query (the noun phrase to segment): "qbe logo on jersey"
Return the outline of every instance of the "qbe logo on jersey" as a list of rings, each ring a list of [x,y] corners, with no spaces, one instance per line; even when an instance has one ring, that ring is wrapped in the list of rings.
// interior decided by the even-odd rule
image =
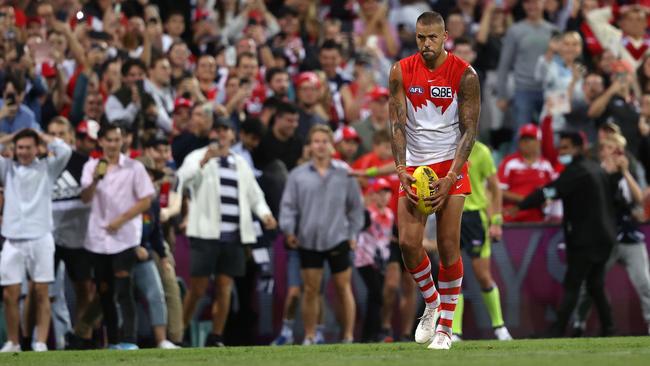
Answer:
[[[431,86],[430,89],[430,94],[432,98],[436,98],[449,99],[453,98],[452,88],[447,86]]]

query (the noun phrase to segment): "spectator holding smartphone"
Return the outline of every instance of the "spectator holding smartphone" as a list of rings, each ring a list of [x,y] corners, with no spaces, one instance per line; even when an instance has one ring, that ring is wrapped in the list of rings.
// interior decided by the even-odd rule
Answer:
[[[5,80],[2,90],[2,99],[0,99],[0,132],[10,134],[15,133],[26,128],[31,128],[37,131],[41,130],[40,126],[36,120],[34,113],[26,106],[22,104],[25,94],[25,78],[19,73],[6,73]]]
[[[99,143],[105,153],[102,160],[92,159],[84,165],[81,182],[82,187],[81,198],[83,202],[92,202],[87,235],[84,245],[87,251],[92,252],[96,283],[106,325],[109,348],[127,350],[137,349],[136,336],[135,302],[133,294],[132,271],[136,261],[135,247],[140,244],[142,233],[142,214],[150,208],[155,189],[143,164],[120,153],[124,141],[121,129],[118,125],[106,124],[99,129]],[[118,318],[118,303],[121,316]],[[121,327],[118,326],[118,320],[121,319]]]

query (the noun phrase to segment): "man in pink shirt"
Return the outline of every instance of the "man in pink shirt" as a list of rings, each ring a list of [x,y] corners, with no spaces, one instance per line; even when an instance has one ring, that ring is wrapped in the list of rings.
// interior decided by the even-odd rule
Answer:
[[[92,253],[96,282],[107,330],[109,348],[118,349],[137,349],[135,307],[131,272],[136,260],[135,248],[139,245],[142,233],[142,219],[141,214],[149,208],[155,190],[143,164],[120,153],[123,143],[122,131],[115,125],[103,125],[98,133],[99,144],[103,150],[104,158],[89,160],[84,166],[81,182],[83,190],[81,194],[82,201],[91,203],[91,210],[84,248]],[[122,320],[121,339],[118,339],[118,316],[114,297],[119,305]]]

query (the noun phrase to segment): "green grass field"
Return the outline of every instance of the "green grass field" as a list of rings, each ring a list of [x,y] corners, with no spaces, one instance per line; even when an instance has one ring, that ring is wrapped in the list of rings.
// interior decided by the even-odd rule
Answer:
[[[382,366],[453,365],[457,366],[474,365],[488,366],[569,365],[650,366],[650,337],[620,337],[614,338],[560,339],[548,340],[520,340],[509,342],[485,341],[467,341],[453,345],[452,351],[433,351],[414,343],[331,345],[304,347],[299,346],[279,347],[236,347],[217,349],[186,349],[174,351],[145,350],[135,351],[116,351],[50,352],[38,354],[33,352],[0,355],[0,365],[20,366],[25,365],[43,366],[48,365],[83,366],[104,365],[116,366],[123,365],[159,365],[163,366],[190,365],[303,366],[321,365],[334,366]]]

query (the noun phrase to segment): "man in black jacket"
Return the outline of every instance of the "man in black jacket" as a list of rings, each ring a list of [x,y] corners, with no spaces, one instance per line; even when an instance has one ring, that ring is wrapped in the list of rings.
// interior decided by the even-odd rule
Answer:
[[[565,165],[565,169],[557,179],[531,194],[518,204],[518,209],[526,209],[539,206],[548,200],[562,199],[564,212],[563,226],[567,251],[567,270],[564,280],[565,293],[555,321],[547,335],[556,337],[564,335],[567,323],[576,305],[581,284],[586,280],[587,290],[593,299],[598,310],[602,335],[610,335],[613,331],[613,324],[610,306],[604,291],[605,265],[616,239],[616,219],[614,213],[614,199],[620,174],[608,175],[597,162],[587,159],[583,155],[584,140],[578,132],[565,132],[560,135],[559,160]]]

